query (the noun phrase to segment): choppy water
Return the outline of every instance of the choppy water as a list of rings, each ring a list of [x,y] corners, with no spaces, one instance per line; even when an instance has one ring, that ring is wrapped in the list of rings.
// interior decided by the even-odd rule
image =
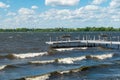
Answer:
[[[49,47],[44,42],[49,41],[49,37],[52,36],[54,41],[56,36],[59,36],[65,34],[69,34],[73,37],[78,37],[78,36],[82,39],[83,34],[84,35],[88,35],[92,36],[89,38],[94,38],[94,34],[95,35],[97,39],[100,32],[93,32],[67,33],[34,33],[29,32],[25,33],[0,33],[0,80],[49,80],[102,80],[120,80],[120,49],[107,49],[99,47],[93,48],[82,47],[70,48],[63,48],[55,49],[51,54],[49,51]],[[114,36],[119,36],[120,34],[120,33],[116,32],[103,32],[106,34]],[[117,38],[113,37],[112,40],[117,40]]]

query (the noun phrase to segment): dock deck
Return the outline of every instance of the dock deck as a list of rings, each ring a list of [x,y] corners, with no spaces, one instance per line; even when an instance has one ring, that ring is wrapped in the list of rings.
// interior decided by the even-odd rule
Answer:
[[[112,41],[111,39],[109,40],[106,39],[106,37],[103,39],[102,40],[99,36],[99,39],[96,39],[95,37],[92,39],[88,39],[87,37],[85,38],[83,37],[82,41],[81,39],[73,40],[69,39],[71,38],[66,38],[66,40],[60,40],[56,39],[56,41],[52,41],[50,37],[50,41],[46,42],[46,44],[50,45],[50,46],[55,48],[64,47],[92,47],[103,46],[109,48],[114,48],[112,47],[117,48],[119,49],[120,47],[120,38],[118,35],[118,40],[116,41]]]
[[[68,41],[53,41],[47,42],[45,43],[51,45],[56,44],[60,44],[65,43],[63,44],[68,43],[85,43],[98,44],[111,44],[120,45],[120,42],[116,41],[109,41],[97,40],[72,40]]]

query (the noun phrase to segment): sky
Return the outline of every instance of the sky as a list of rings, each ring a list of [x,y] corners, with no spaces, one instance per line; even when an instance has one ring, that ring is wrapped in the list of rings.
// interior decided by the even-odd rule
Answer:
[[[91,27],[95,27],[93,26],[100,27],[102,26],[107,27],[112,27],[119,28],[120,26],[120,0],[0,0],[0,28],[6,29],[7,28],[47,28],[56,28],[60,27],[69,28],[74,28]]]

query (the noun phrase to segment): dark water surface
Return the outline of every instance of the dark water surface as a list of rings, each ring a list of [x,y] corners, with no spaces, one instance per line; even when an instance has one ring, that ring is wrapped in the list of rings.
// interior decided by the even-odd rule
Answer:
[[[94,39],[94,35],[98,40],[98,35],[102,34],[101,33],[101,32],[91,32],[63,33],[38,33],[29,32],[25,33],[0,33],[0,80],[17,80],[15,79],[24,80],[120,80],[120,49],[107,49],[100,47],[89,48],[85,47],[79,48],[81,47],[73,48],[63,48],[57,49],[51,53],[49,52],[49,48],[47,44],[44,43],[49,40],[50,35],[53,39],[51,40],[56,40],[55,36],[56,37],[66,34],[70,34],[72,38],[71,39],[80,37],[78,38],[82,39],[82,37],[86,35],[91,36],[90,39]],[[107,35],[112,36],[112,40],[117,41],[118,41],[118,36],[120,36],[120,32],[103,32],[105,34],[109,34]],[[107,39],[110,40],[110,38]]]

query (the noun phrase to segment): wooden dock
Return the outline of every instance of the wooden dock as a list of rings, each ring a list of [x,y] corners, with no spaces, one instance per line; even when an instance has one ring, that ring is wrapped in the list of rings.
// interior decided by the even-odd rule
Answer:
[[[51,41],[51,38],[50,41],[49,41],[45,43],[51,46],[51,47],[56,48],[69,47],[93,47],[102,46],[108,48],[115,48],[119,49],[120,47],[120,41],[118,40],[119,41],[114,41],[102,40],[100,39],[96,40],[95,38],[92,40],[90,40],[86,39],[86,41],[83,37],[83,40],[72,40],[68,39],[66,40],[61,40]]]
[[[60,44],[71,43],[85,43],[88,44],[86,43],[97,44],[111,44],[120,45],[120,42],[116,41],[108,41],[96,40],[72,40],[68,41],[54,41],[46,42],[46,44],[52,45],[56,44]]]

